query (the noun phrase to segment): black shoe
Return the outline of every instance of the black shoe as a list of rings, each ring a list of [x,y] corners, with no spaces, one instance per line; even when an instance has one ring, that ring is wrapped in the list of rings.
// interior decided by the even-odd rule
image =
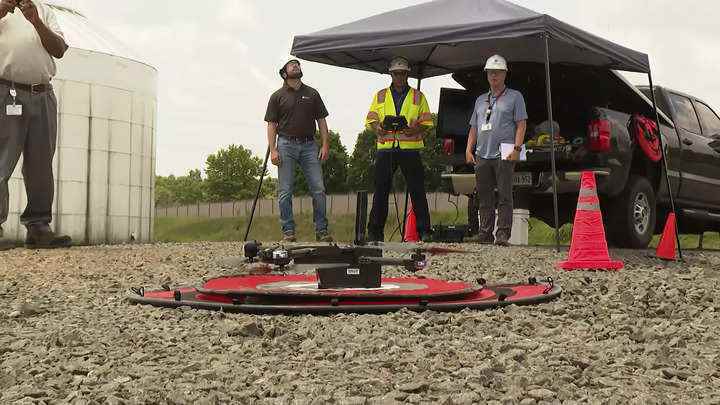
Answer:
[[[503,240],[497,239],[494,244],[497,246],[506,247],[510,246],[509,242],[507,240]]]
[[[67,248],[72,246],[72,240],[69,236],[61,235],[57,235],[51,230],[47,224],[31,224],[27,226],[27,234],[25,243],[25,247],[29,249],[48,249]]]

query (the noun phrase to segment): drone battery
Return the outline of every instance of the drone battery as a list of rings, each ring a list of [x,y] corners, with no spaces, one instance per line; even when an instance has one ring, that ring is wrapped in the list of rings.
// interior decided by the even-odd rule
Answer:
[[[318,289],[325,289],[362,288],[379,288],[381,285],[381,268],[380,264],[364,264],[360,266],[349,266],[346,264],[322,265],[315,269],[318,281]]]

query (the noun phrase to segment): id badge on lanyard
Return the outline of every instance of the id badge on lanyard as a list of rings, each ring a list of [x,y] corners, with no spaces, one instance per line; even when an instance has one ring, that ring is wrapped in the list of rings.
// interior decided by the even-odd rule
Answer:
[[[485,124],[481,125],[481,131],[485,132],[487,131],[491,131],[493,127],[491,122],[490,124],[490,119],[492,115],[493,110],[495,106],[500,99],[505,93],[507,89],[507,87],[491,104],[491,100],[490,102],[492,91],[488,94],[488,98],[487,102],[488,104],[488,108],[485,115]]]
[[[10,89],[10,95],[12,98],[12,105],[6,105],[6,116],[22,116],[22,105],[18,104],[16,99],[17,97],[17,92],[14,87]]]

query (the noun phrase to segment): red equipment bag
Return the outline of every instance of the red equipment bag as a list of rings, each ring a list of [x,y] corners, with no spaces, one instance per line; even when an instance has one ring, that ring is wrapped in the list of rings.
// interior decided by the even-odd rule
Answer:
[[[662,157],[662,153],[660,146],[659,132],[656,122],[638,114],[634,114],[632,118],[631,130],[634,134],[637,142],[645,154],[651,161],[656,162],[660,161]]]

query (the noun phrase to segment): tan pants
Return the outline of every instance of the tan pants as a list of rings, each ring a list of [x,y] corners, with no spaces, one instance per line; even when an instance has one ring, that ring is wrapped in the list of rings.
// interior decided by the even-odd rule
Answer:
[[[477,159],[476,171],[476,179],[479,225],[479,237],[483,240],[490,240],[495,226],[495,210],[498,210],[496,240],[506,242],[510,239],[513,219],[513,188],[512,183],[515,163],[513,161]],[[497,190],[497,198],[494,191]]]
[[[55,151],[57,134],[57,102],[52,88],[45,92],[32,94],[28,91],[17,89],[16,103],[22,105],[23,111],[21,116],[7,116],[5,107],[13,102],[10,93],[10,86],[0,83],[0,226],[7,220],[9,212],[9,199],[8,182],[16,166],[20,156],[23,155],[23,165],[22,170],[28,202],[20,221],[25,225],[37,223],[50,223],[54,196],[54,182],[52,168],[52,162]]]

